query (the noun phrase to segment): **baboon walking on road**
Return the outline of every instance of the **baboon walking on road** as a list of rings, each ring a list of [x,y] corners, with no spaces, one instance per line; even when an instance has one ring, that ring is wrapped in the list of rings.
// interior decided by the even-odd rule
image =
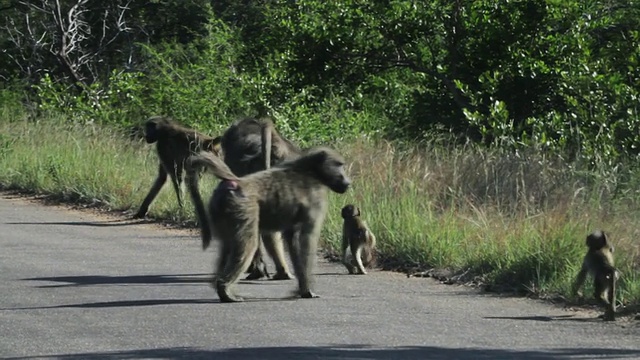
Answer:
[[[374,261],[374,251],[376,243],[376,239],[364,220],[360,217],[361,213],[359,208],[350,204],[343,207],[341,211],[341,215],[344,220],[343,225],[342,248],[342,262],[347,268],[350,274],[367,274],[365,267],[369,267]],[[348,262],[348,249],[350,248],[352,256],[352,261]]]
[[[613,255],[614,247],[608,243],[605,233],[601,231],[596,231],[586,237],[586,244],[588,248],[587,254],[585,255],[581,269],[576,278],[573,288],[573,293],[578,294],[588,274],[592,275],[594,279],[594,298],[607,307],[603,319],[607,321],[615,321],[615,286],[618,275],[618,273],[614,266],[614,260]]]
[[[167,175],[170,176],[180,207],[184,206],[180,189],[183,178],[184,163],[189,155],[202,151],[208,151],[218,153],[221,137],[213,138],[188,128],[184,127],[171,119],[163,116],[156,116],[148,119],[145,124],[145,139],[147,143],[156,143],[157,154],[160,162],[157,177],[134,217],[139,218],[145,217],[151,204],[167,180]]]
[[[304,298],[316,297],[311,290],[311,273],[315,265],[317,242],[327,211],[328,188],[340,194],[346,192],[351,183],[344,171],[344,159],[336,152],[327,148],[315,148],[295,160],[289,161],[272,168],[238,178],[221,159],[206,153],[190,157],[188,162],[187,183],[199,220],[204,248],[209,245],[212,235],[220,241],[221,250],[215,283],[216,290],[222,302],[235,302],[243,299],[233,294],[232,287],[250,264],[252,258],[260,243],[260,233],[281,232],[287,244],[298,282],[298,295]],[[207,166],[221,181],[210,199],[208,216],[198,190],[198,178],[195,173],[198,166]]]
[[[222,136],[221,145],[224,155],[224,161],[235,175],[242,177],[259,171],[268,169],[272,166],[287,160],[291,160],[300,156],[301,150],[294,144],[279,134],[270,120],[266,119],[245,118],[236,122],[229,127]],[[291,278],[288,267],[285,260],[281,234],[277,232],[261,234],[263,244],[276,266],[276,273],[273,277],[274,280],[285,280]],[[263,259],[261,247],[259,247],[254,255],[247,279],[252,280],[270,276]]]

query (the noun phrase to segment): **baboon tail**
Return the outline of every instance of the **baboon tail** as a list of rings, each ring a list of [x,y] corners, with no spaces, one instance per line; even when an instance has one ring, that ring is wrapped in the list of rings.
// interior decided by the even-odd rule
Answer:
[[[365,246],[362,251],[363,257],[363,265],[368,268],[373,267],[375,264],[376,259],[374,251],[370,246]]]
[[[204,166],[212,171],[215,176],[222,180],[228,180],[239,181],[238,177],[234,174],[224,162],[221,158],[211,153],[205,152],[201,152],[197,155],[193,155],[188,158],[187,163],[190,168],[196,168],[200,166]]]
[[[271,165],[271,160],[272,138],[272,133],[273,123],[270,121],[265,121],[262,128],[261,140],[262,152],[264,158],[265,164],[265,169],[269,169]]]
[[[186,173],[187,171],[186,181],[188,190],[191,198],[194,205],[201,231],[203,250],[207,248],[211,242],[212,234],[204,204],[199,192],[198,180],[199,178],[197,171],[199,167],[192,162],[190,157],[187,162]]]

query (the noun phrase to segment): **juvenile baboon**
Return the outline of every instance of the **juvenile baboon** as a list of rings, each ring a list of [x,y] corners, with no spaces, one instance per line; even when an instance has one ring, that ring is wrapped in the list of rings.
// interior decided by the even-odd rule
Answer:
[[[344,219],[343,225],[342,246],[342,262],[347,268],[350,274],[367,274],[365,267],[371,266],[374,261],[374,251],[376,243],[375,235],[371,232],[366,223],[360,216],[361,212],[359,208],[350,204],[343,207],[341,211],[342,218]],[[348,248],[350,248],[352,256],[352,262],[348,262]]]
[[[267,119],[246,118],[238,121],[231,125],[222,136],[221,145],[224,155],[224,160],[233,173],[240,177],[259,171],[268,169],[272,166],[287,160],[291,160],[300,156],[301,151],[297,146],[277,132],[272,121]],[[262,238],[262,243],[276,265],[276,273],[273,277],[274,280],[285,280],[291,278],[284,254],[282,240],[278,232],[260,234]],[[261,245],[256,252],[248,271],[248,281],[270,276],[263,260]]]
[[[147,213],[150,205],[158,194],[167,179],[167,175],[170,176],[180,207],[184,206],[180,189],[183,178],[184,163],[189,155],[202,151],[208,151],[219,154],[221,137],[213,138],[188,128],[184,127],[168,117],[160,116],[155,116],[148,119],[145,124],[145,139],[147,143],[156,143],[157,154],[160,162],[157,176],[151,188],[134,217],[143,218]]]
[[[603,319],[611,322],[615,320],[615,285],[618,275],[618,273],[614,266],[614,260],[613,255],[614,247],[608,243],[605,232],[598,230],[587,236],[586,243],[588,250],[584,258],[582,266],[576,278],[573,288],[573,293],[582,296],[580,290],[588,274],[592,275],[594,279],[594,298],[607,307]]]
[[[260,242],[260,233],[281,232],[288,246],[290,256],[298,282],[298,294],[303,298],[317,297],[312,293],[310,276],[315,264],[317,242],[327,209],[328,188],[341,194],[347,191],[350,181],[344,171],[344,159],[336,152],[327,148],[315,148],[298,158],[271,168],[242,177],[237,177],[221,159],[206,153],[190,157],[188,161],[187,184],[198,215],[204,248],[210,243],[212,235],[220,241],[220,256],[215,287],[222,302],[234,302],[243,300],[232,293],[232,287],[249,265]],[[203,165],[210,169],[221,181],[210,198],[208,215],[198,191],[198,178],[195,173],[198,167]]]

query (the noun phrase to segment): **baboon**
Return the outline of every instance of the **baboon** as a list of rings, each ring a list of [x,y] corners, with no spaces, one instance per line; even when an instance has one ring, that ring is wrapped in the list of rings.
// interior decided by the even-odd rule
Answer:
[[[170,176],[180,207],[183,207],[182,195],[180,189],[183,178],[184,163],[189,155],[202,151],[209,151],[219,155],[221,137],[213,138],[182,126],[170,118],[162,116],[155,116],[148,119],[145,124],[145,139],[147,143],[156,143],[157,154],[159,159],[159,165],[158,174],[149,192],[143,201],[138,211],[133,217],[138,218],[145,218],[150,205],[158,194],[167,179],[167,175]]]
[[[224,153],[224,161],[235,175],[241,177],[259,171],[268,169],[272,166],[287,160],[291,160],[300,156],[301,151],[297,146],[277,132],[271,120],[266,119],[244,118],[231,125],[222,136],[221,147]],[[263,244],[276,266],[276,272],[272,279],[276,280],[292,279],[285,259],[282,240],[278,232],[261,234]],[[246,279],[251,280],[259,279],[263,277],[270,277],[262,255],[262,245],[256,252],[248,270],[249,274]]]
[[[605,233],[599,230],[587,236],[586,243],[588,250],[584,258],[581,269],[576,278],[573,288],[573,294],[583,296],[580,290],[588,274],[592,275],[594,279],[594,298],[607,307],[606,308],[603,319],[609,321],[615,321],[615,285],[618,275],[618,273],[614,266],[614,260],[613,255],[614,247],[608,243]]]
[[[344,160],[337,152],[320,146],[310,150],[297,159],[285,162],[271,168],[242,177],[237,177],[222,160],[208,153],[190,157],[187,164],[187,187],[194,203],[201,228],[203,247],[207,247],[213,235],[220,242],[220,258],[217,268],[215,287],[222,302],[234,302],[243,300],[234,294],[232,287],[248,267],[260,242],[260,233],[281,232],[286,243],[298,282],[298,295],[304,298],[317,297],[312,291],[311,273],[315,265],[317,242],[327,211],[328,189],[341,194],[347,191],[351,183],[344,170]],[[216,188],[209,201],[208,216],[198,190],[198,178],[194,172],[202,165],[213,171],[214,175],[222,180]]]
[[[350,274],[367,274],[365,267],[371,266],[374,261],[374,251],[376,243],[375,235],[371,232],[366,223],[360,216],[361,212],[359,208],[351,204],[343,207],[341,211],[342,218],[344,219],[343,225],[342,246],[342,262],[347,268]],[[352,262],[348,262],[348,248],[350,248],[352,256]]]

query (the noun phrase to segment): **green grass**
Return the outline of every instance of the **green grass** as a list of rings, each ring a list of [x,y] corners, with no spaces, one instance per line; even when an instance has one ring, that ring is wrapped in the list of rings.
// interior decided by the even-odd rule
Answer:
[[[394,268],[447,268],[458,273],[465,272],[474,279],[499,289],[515,289],[545,296],[561,295],[573,301],[568,292],[585,250],[584,239],[591,230],[601,228],[608,232],[616,247],[617,264],[623,274],[618,295],[623,304],[636,305],[640,300],[640,281],[638,277],[637,204],[633,173],[620,166],[616,172],[586,171],[583,165],[525,152],[516,154],[467,146],[449,146],[440,141],[411,146],[403,146],[369,140],[360,140],[337,146],[347,159],[354,186],[346,195],[332,194],[330,210],[322,235],[324,248],[335,252],[339,247],[341,225],[340,208],[348,203],[357,204],[378,240],[381,265]],[[79,125],[59,119],[48,119],[37,122],[17,121],[0,123],[0,188],[19,189],[53,196],[63,201],[96,204],[112,210],[136,210],[156,176],[157,161],[152,146],[128,138],[120,132],[94,125]],[[171,186],[166,185],[150,208],[150,216],[176,222],[192,222],[195,216],[188,200],[184,210],[180,210]],[[216,182],[206,175],[201,190],[212,189]]]

